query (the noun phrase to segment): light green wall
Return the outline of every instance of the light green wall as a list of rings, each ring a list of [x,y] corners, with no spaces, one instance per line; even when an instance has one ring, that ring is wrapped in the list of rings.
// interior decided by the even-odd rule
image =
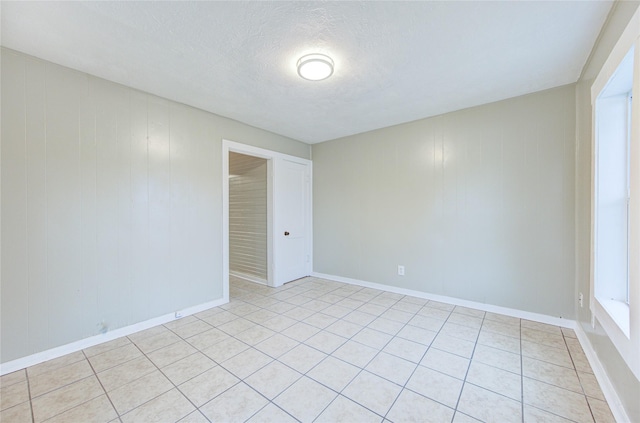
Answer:
[[[624,29],[640,3],[636,1],[620,1],[615,4],[576,86],[576,133],[577,137],[576,174],[576,285],[575,297],[583,292],[585,299],[589,298],[590,288],[591,191],[591,157],[592,129],[591,86]],[[631,421],[640,423],[640,381],[635,377],[601,327],[596,321],[596,328],[591,327],[591,314],[585,300],[585,307],[581,308],[576,305],[576,319],[587,334],[592,345],[614,386]]]
[[[314,271],[565,318],[574,319],[574,168],[575,93],[573,84],[559,88],[314,145]],[[397,276],[397,264],[406,266],[406,276]]]
[[[2,49],[1,231],[1,362],[6,362],[98,334],[102,321],[112,330],[222,297],[222,138],[305,158],[311,156],[308,145],[234,121],[160,98],[10,50]]]

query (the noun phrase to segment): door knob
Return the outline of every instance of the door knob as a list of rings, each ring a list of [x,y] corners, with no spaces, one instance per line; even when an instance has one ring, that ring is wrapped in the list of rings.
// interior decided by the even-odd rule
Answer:
[[[284,236],[288,236],[291,234],[287,231],[285,231],[284,234]]]

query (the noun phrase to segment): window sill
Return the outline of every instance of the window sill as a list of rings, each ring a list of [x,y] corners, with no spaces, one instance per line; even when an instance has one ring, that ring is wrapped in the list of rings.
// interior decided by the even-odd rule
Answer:
[[[640,356],[638,352],[640,349],[640,334],[638,322],[636,318],[640,317],[636,313],[632,316],[630,312],[633,305],[629,305],[621,301],[609,300],[592,297],[591,310],[595,319],[592,323],[595,329],[595,320],[597,320],[604,332],[636,377],[640,378]],[[633,333],[629,330],[633,327]],[[630,322],[633,317],[634,321]]]
[[[602,308],[608,315],[613,322],[628,340],[630,337],[630,309],[627,303],[618,300],[595,298],[600,304]]]

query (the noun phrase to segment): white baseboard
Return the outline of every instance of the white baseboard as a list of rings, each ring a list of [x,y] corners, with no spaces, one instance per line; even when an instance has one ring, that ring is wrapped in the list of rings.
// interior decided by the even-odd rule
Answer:
[[[213,301],[190,307],[186,309],[154,318],[141,322],[101,334],[93,336],[64,345],[7,362],[0,364],[0,375],[4,375],[19,370],[53,359],[128,335],[190,315],[218,306],[228,303],[228,298],[222,298]]]
[[[586,333],[580,324],[576,323],[574,330],[587,358],[614,417],[617,422],[631,422],[618,395],[607,373],[599,359]]]
[[[575,327],[575,321],[551,316],[504,307],[460,299],[452,297],[437,295],[424,292],[371,282],[314,272],[312,276],[336,281],[359,286],[371,288],[435,301],[472,308],[480,310],[514,317],[572,329]]]

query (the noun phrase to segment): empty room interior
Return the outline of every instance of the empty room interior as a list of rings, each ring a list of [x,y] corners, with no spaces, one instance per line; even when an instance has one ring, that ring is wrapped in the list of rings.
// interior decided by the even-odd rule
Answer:
[[[0,271],[0,422],[17,422],[640,422],[640,30],[639,1],[121,2],[1,1]]]

